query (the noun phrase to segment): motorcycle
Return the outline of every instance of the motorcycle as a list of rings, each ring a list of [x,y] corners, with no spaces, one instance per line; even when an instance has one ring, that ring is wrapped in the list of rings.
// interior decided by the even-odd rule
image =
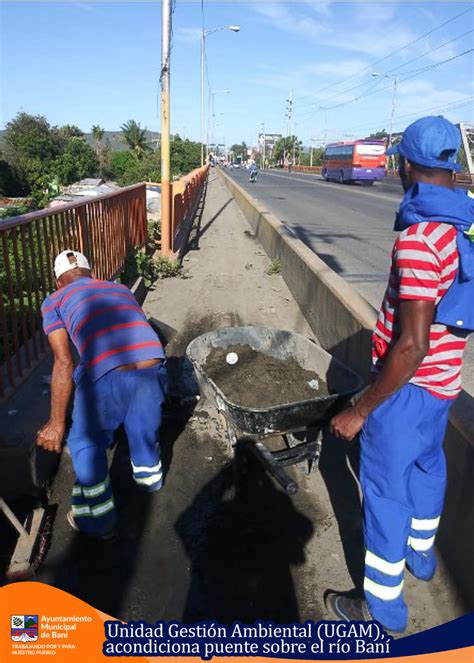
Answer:
[[[254,170],[250,172],[249,181],[250,182],[255,182],[257,181],[257,177],[258,171]]]

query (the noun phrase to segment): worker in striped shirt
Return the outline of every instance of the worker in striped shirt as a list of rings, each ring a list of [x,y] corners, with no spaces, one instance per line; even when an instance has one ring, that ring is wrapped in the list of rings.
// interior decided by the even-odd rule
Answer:
[[[331,431],[342,439],[351,440],[360,432],[361,454],[360,480],[363,494],[365,553],[364,598],[354,598],[347,594],[332,592],[326,594],[326,606],[338,619],[353,620],[376,619],[393,632],[403,632],[407,626],[408,610],[403,598],[403,583],[405,567],[418,579],[429,581],[436,571],[434,541],[443,507],[446,479],[443,444],[450,408],[461,389],[461,367],[467,336],[474,327],[474,200],[464,191],[454,186],[454,171],[459,169],[455,161],[460,145],[460,135],[456,127],[442,117],[424,117],[406,128],[400,144],[388,151],[399,155],[399,171],[405,193],[395,223],[395,230],[401,231],[393,248],[389,282],[374,331],[372,347],[373,381],[354,406],[331,420]]]
[[[51,386],[51,411],[49,420],[38,433],[37,444],[50,451],[60,452],[65,431],[66,410],[75,385],[72,425],[67,440],[76,476],[72,494],[72,507],[68,514],[68,522],[73,529],[102,540],[112,539],[117,519],[108,469],[106,451],[111,446],[114,431],[123,423],[127,435],[134,481],[142,490],[155,491],[161,488],[163,477],[158,438],[166,386],[165,356],[161,343],[129,289],[122,285],[92,278],[89,262],[83,254],[67,249],[56,257],[54,269],[58,290],[46,298],[42,306],[43,326],[54,356]],[[80,363],[75,370],[69,340],[74,344]]]

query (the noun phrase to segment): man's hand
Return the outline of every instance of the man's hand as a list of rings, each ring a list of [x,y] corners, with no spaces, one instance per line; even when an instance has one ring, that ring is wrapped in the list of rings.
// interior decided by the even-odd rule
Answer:
[[[48,451],[53,451],[57,453],[61,453],[61,447],[65,432],[65,427],[64,423],[60,424],[50,420],[38,431],[36,444]]]
[[[332,418],[330,422],[330,432],[343,440],[350,441],[359,433],[362,428],[366,418],[358,413],[355,408],[351,408],[346,410]]]

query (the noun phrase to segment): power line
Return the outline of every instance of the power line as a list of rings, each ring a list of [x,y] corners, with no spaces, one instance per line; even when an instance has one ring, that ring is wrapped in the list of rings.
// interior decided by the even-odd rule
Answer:
[[[423,58],[432,53],[456,41],[473,32],[474,32],[474,29],[471,29],[449,40],[438,46],[427,51],[421,55],[403,64],[391,69],[386,73],[390,73],[399,69],[418,60]]]
[[[408,61],[403,64],[389,70],[384,73],[390,73],[421,59],[434,52],[460,39],[473,32],[474,32],[473,28],[447,41],[442,44],[431,49],[413,59]],[[341,91],[333,95],[322,100],[324,102],[337,97],[361,87],[370,84],[366,81],[358,84],[350,88]],[[368,87],[372,90],[380,85],[380,80],[377,84]],[[403,71],[402,73],[398,75],[403,75]]]
[[[442,112],[454,110],[471,105],[474,100],[474,95],[465,99],[447,104],[443,104],[431,107],[423,110],[424,113],[429,114],[433,112]],[[374,128],[374,123],[370,122],[362,125],[358,125],[352,128],[354,131],[371,130]],[[414,112],[406,114],[397,117],[397,121],[404,120],[410,118],[415,118],[420,116],[420,112]],[[377,130],[381,128],[389,118],[384,118],[380,120]]]
[[[420,73],[423,73],[427,71],[430,71],[442,65],[450,62],[458,58],[468,54],[474,51],[474,47],[463,52],[442,61],[417,70],[414,70],[406,72],[401,72],[398,76],[403,76],[407,74],[414,74],[412,77],[411,75],[406,78],[401,79],[401,81],[408,80],[414,77]]]
[[[457,59],[474,51],[474,49],[470,49],[452,57],[424,68],[410,72],[402,72],[397,76],[403,76],[406,74],[413,74],[400,79],[399,82],[403,82],[431,70]],[[320,107],[324,110],[333,110],[355,102],[382,90],[386,89],[391,86],[385,86],[377,90],[370,90],[350,100],[328,107]]]
[[[359,77],[367,71],[371,69],[376,65],[389,59],[395,55],[425,38],[457,19],[469,12],[473,11],[474,9],[471,7],[454,16],[417,38],[406,44],[402,47],[373,62],[359,72],[356,76]],[[349,76],[318,91],[311,95],[307,95],[301,98],[308,98],[313,97],[322,93],[354,78],[354,76]]]

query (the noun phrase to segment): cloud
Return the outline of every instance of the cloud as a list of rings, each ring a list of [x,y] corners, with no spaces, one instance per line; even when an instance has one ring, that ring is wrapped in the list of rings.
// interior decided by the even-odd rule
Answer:
[[[333,0],[319,0],[315,2],[314,0],[302,0],[305,4],[309,5],[311,10],[318,14],[326,15],[326,16],[330,14],[330,9],[333,4]]]
[[[379,5],[360,3],[352,3],[351,8],[354,18],[355,24],[340,27],[331,19],[322,15],[317,17],[307,8],[314,8],[312,3],[305,2],[297,4],[272,2],[251,5],[252,9],[274,29],[289,32],[313,42],[321,46],[329,46],[344,50],[357,52],[376,57],[383,57],[403,44],[415,39],[416,35],[412,30],[394,22],[394,8],[390,5]],[[384,38],[373,39],[374,31]]]
[[[344,77],[354,76],[360,73],[368,64],[366,60],[356,59],[345,59],[337,61],[318,62],[313,64],[309,64],[304,67],[304,71],[309,75],[324,78],[328,78],[332,79],[334,77],[337,79]]]
[[[260,67],[262,74],[254,77],[251,81],[262,87],[271,88],[285,92],[292,88],[295,95],[295,103],[299,103],[298,98],[305,98],[304,105],[308,109],[313,101],[322,104],[326,95],[335,95],[339,92],[337,88],[321,96],[320,90],[343,78],[349,78],[356,75],[367,66],[367,61],[360,59],[346,59],[335,62],[331,60],[306,63],[297,68],[293,67],[284,70],[263,63]],[[355,91],[338,96],[334,103],[339,103],[355,96]],[[347,82],[341,90],[351,87],[351,83]]]
[[[179,27],[173,30],[173,35],[176,40],[187,43],[194,43],[200,40],[201,34],[201,28],[197,27]]]
[[[69,4],[81,10],[82,11],[89,13],[97,13],[97,7],[87,3],[75,1],[69,1]]]
[[[323,22],[322,18],[314,18],[314,15],[301,10],[301,4],[300,2],[297,9],[294,5],[289,5],[281,3],[267,3],[251,5],[252,9],[263,18],[275,29],[290,32],[302,37],[306,37],[311,40],[315,40],[320,38],[321,33],[329,32],[331,29],[328,24]],[[302,6],[307,7],[308,3],[304,2]]]
[[[395,17],[396,8],[393,4],[369,3],[354,3],[354,9],[355,19],[358,25],[373,27],[374,26],[387,26],[392,22]]]

